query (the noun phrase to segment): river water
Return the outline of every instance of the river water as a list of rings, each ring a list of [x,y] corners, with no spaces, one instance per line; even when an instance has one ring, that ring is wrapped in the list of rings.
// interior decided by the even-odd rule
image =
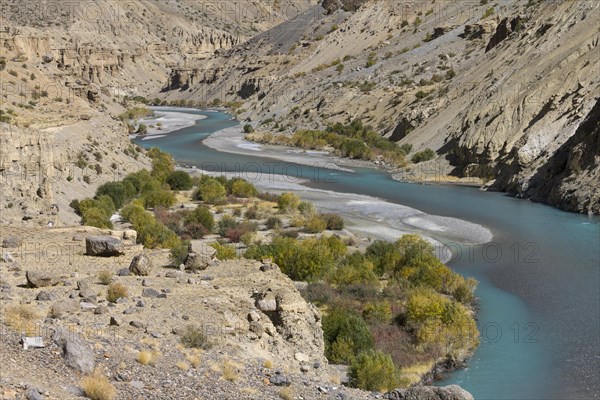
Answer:
[[[459,273],[476,278],[480,282],[476,293],[479,299],[478,324],[481,334],[481,344],[466,368],[449,374],[439,385],[458,383],[479,399],[600,399],[600,218],[563,212],[554,208],[468,187],[408,184],[395,181],[385,172],[368,168],[332,171],[327,164],[312,166],[285,163],[253,155],[224,153],[207,147],[201,142],[213,132],[238,125],[228,114],[211,111],[177,109],[182,112],[207,116],[192,126],[149,140],[134,139],[143,147],[158,147],[172,154],[179,164],[219,172],[245,172],[247,177],[255,176],[256,172],[274,182],[289,182],[292,189],[302,192],[302,187],[310,189],[301,195],[310,195],[314,190],[332,192],[333,201],[316,205],[356,214],[357,207],[389,229],[381,231],[402,234],[414,221],[413,231],[422,231],[453,250],[453,256],[447,263]],[[478,241],[453,237],[451,228],[462,229],[481,225],[491,230],[494,239]],[[392,213],[405,214],[404,206],[427,214],[412,214],[410,210],[396,222]],[[453,224],[455,220],[469,221],[472,225]],[[306,182],[296,183],[297,178],[304,178]],[[377,237],[379,228],[372,232]],[[481,230],[468,230],[483,234]],[[160,109],[159,114],[170,109]]]

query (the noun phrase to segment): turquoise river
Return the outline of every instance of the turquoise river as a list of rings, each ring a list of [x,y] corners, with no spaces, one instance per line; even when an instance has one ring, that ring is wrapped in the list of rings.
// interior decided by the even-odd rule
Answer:
[[[246,164],[273,174],[291,174],[309,179],[307,186],[343,193],[363,194],[415,208],[426,213],[457,218],[485,226],[493,232],[493,241],[482,245],[453,245],[454,255],[448,264],[459,273],[478,279],[478,324],[481,334],[481,344],[466,368],[451,373],[437,385],[457,383],[473,393],[476,399],[600,399],[600,218],[569,213],[547,206],[467,187],[402,183],[394,180],[386,172],[369,168],[353,168],[353,172],[338,171],[334,174],[322,168],[277,163],[263,157],[220,152],[207,147],[201,142],[214,132],[239,124],[226,113],[200,110],[176,109],[180,112],[205,115],[206,119],[196,121],[194,126],[181,129],[151,140],[134,140],[143,147],[158,147],[172,154],[179,164],[210,170],[236,171]],[[329,175],[335,180],[322,178]]]

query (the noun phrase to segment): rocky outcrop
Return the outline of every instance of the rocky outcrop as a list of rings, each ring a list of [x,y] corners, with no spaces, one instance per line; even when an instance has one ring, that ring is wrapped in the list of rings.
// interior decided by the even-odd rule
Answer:
[[[474,400],[474,397],[468,392],[456,384],[443,387],[438,387],[426,386],[414,387],[406,389],[399,389],[389,392],[384,395],[384,398],[390,400]]]
[[[505,190],[512,194],[553,205],[565,210],[586,213],[600,214],[600,188],[598,184],[600,180],[600,100],[598,100],[578,128],[575,134],[562,145],[529,180],[524,188],[519,187],[518,177],[501,174],[491,188]]]

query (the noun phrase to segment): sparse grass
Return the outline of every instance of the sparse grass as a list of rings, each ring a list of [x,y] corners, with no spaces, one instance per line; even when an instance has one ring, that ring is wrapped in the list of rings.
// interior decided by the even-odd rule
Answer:
[[[264,368],[273,369],[273,365],[274,367],[272,360],[268,360],[268,359],[263,362],[263,366]]]
[[[148,365],[155,366],[158,360],[158,358],[159,354],[156,352],[152,352],[147,350],[143,350],[139,352],[137,356],[137,360],[140,364],[144,365]]]
[[[25,332],[28,336],[36,332],[36,321],[40,318],[40,314],[32,306],[24,304],[7,305],[4,310],[4,318],[5,324],[14,329]]]
[[[279,393],[279,397],[282,399],[287,400],[293,400],[294,398],[293,392],[291,388],[292,387],[286,387],[282,389],[281,389]]]
[[[126,298],[129,296],[127,287],[119,283],[114,283],[109,286],[106,297],[107,301],[114,303],[115,302],[120,298]]]
[[[191,365],[184,361],[180,361],[176,363],[177,368],[183,371],[187,371]]]
[[[107,270],[104,270],[100,272],[98,276],[99,282],[103,285],[108,285],[112,282],[113,276],[112,272],[111,272]]]
[[[193,368],[197,368],[200,366],[201,362],[201,358],[199,354],[195,353],[194,354],[190,354],[186,356],[187,361],[190,363]]]
[[[84,377],[81,384],[86,397],[92,400],[111,400],[115,398],[117,392],[113,385],[111,384],[106,376],[96,373],[91,376]]]
[[[224,379],[233,382],[237,381],[239,378],[238,369],[236,364],[229,360],[225,360],[222,365],[221,371],[223,380]]]
[[[403,384],[407,386],[420,382],[424,375],[430,371],[433,367],[433,363],[432,362],[426,363],[411,365],[413,366],[405,367],[400,369],[400,378]]]

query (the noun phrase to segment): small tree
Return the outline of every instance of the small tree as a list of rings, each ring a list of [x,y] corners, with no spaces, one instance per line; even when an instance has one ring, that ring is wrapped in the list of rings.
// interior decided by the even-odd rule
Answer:
[[[250,124],[246,124],[243,129],[244,129],[244,132],[250,134],[248,133],[252,133],[254,132],[254,128]]]
[[[215,204],[221,201],[225,198],[226,194],[226,190],[224,186],[219,182],[213,178],[209,178],[202,183],[199,188],[198,195],[199,198],[207,203],[211,204]]]
[[[174,171],[167,177],[166,181],[169,185],[172,190],[188,190],[192,188],[192,180],[190,176],[187,172],[183,171]]]
[[[390,356],[378,351],[371,350],[360,354],[352,363],[350,367],[350,371],[349,375],[352,386],[363,389],[363,390],[385,392],[393,389],[399,386],[400,382],[399,372],[395,366]]]

